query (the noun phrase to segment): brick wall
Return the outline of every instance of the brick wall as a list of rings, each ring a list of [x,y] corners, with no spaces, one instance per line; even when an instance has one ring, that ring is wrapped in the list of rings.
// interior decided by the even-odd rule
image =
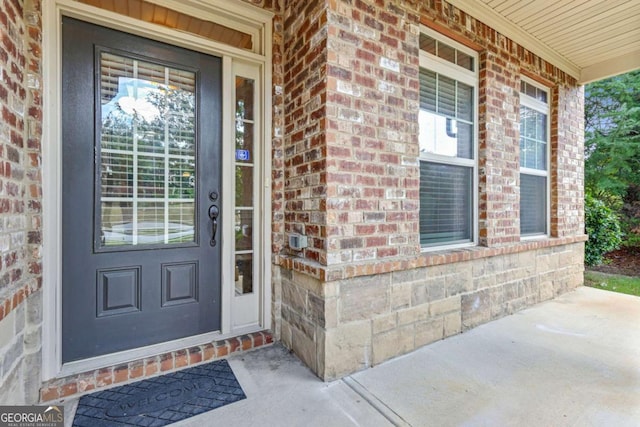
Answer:
[[[0,125],[0,349],[0,400],[3,404],[33,402],[37,401],[41,358],[41,238],[41,196],[40,145],[42,124],[40,66],[40,2],[36,0],[0,2],[0,107],[2,118]]]
[[[323,13],[317,3],[292,2],[287,7],[285,62],[295,71],[285,76],[286,115],[285,150],[290,163],[286,163],[286,232],[305,233],[307,224],[320,222],[319,235],[311,233],[312,248],[299,253],[285,251],[275,275],[281,280],[281,340],[324,379],[335,378],[558,295],[582,283],[583,224],[582,191],[582,117],[581,90],[574,79],[482,23],[443,1],[331,0]],[[424,24],[479,52],[479,242],[477,248],[421,253],[418,244],[418,168],[417,113],[419,24]],[[544,81],[553,91],[550,180],[552,184],[551,239],[520,242],[519,205],[519,89],[522,74]],[[299,66],[309,49],[295,35],[304,33],[303,40],[325,40],[326,46],[317,57],[326,58],[326,83],[318,85],[314,72]],[[325,109],[303,89],[305,81],[312,81],[317,93],[326,95]],[[325,186],[313,192],[314,181],[304,182],[310,171],[325,176]],[[303,155],[319,146],[326,168],[313,157]],[[313,26],[314,21],[325,22],[326,26]]]
[[[352,268],[354,264],[372,263],[377,271],[404,268],[405,260],[419,255],[418,234],[419,190],[417,152],[418,32],[422,23],[480,52],[478,169],[479,179],[479,245],[490,247],[519,243],[519,88],[521,75],[537,76],[555,90],[553,120],[562,120],[562,126],[552,124],[551,142],[553,153],[550,170],[552,186],[551,234],[558,238],[582,233],[582,115],[581,92],[573,78],[472,17],[442,1],[336,1],[328,2],[326,12],[317,3],[287,2],[285,29],[285,62],[288,66],[285,82],[286,109],[285,124],[285,233],[308,234],[311,247],[301,252],[283,251],[284,257],[278,260],[281,266],[328,279],[371,270],[365,267]],[[309,44],[317,42],[323,46],[311,51]]]
[[[418,234],[419,182],[417,131],[417,119],[419,92],[415,23],[403,8],[387,2],[387,7],[379,7],[370,2],[359,1],[351,2],[338,1],[330,4],[328,12],[328,64],[326,122],[327,126],[327,265],[343,264],[382,260],[403,256],[416,256],[419,252]]]
[[[519,209],[519,95],[520,81],[519,64],[508,61],[496,53],[488,51],[482,54],[480,59],[479,94],[479,148],[478,152],[479,194],[479,244],[485,246],[493,246],[518,242],[520,238]]]
[[[284,17],[284,56],[287,67],[284,75],[285,109],[286,113],[284,133],[285,147],[284,151],[285,205],[285,233],[304,234],[309,237],[309,246],[302,255],[312,261],[326,263],[326,206],[327,176],[326,171],[327,151],[325,142],[326,134],[326,113],[327,37],[326,14],[323,1],[295,1],[287,2]]]
[[[561,84],[554,88],[552,93],[551,128],[551,155],[552,159],[551,172],[551,232],[553,236],[563,237],[582,233],[584,229],[584,100],[583,87],[578,87],[566,84]]]

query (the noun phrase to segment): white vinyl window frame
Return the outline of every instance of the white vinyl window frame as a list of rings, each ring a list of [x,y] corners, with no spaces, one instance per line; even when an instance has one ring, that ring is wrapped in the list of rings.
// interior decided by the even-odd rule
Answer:
[[[254,49],[250,51],[125,16],[71,0],[53,0],[43,2],[43,84],[46,89],[43,98],[43,317],[42,369],[41,376],[44,381],[205,343],[271,327],[271,156],[271,108],[265,108],[272,105],[272,13],[238,1],[220,0],[184,0],[180,2],[164,0],[146,0],[190,15],[240,29],[252,35]],[[235,152],[233,131],[234,115],[233,87],[236,73],[235,64],[241,63],[250,68],[258,83],[261,125],[254,143],[260,145],[259,174],[255,190],[259,195],[256,206],[260,236],[255,245],[256,255],[256,287],[261,288],[254,294],[258,301],[258,321],[237,325],[232,316],[235,305],[233,289],[233,263],[226,262],[233,250],[233,231],[231,227],[222,227],[222,249],[223,253],[221,326],[220,331],[64,364],[61,355],[62,331],[62,274],[61,243],[62,239],[61,180],[62,175],[61,130],[61,76],[62,16],[66,16],[222,58],[223,159],[223,184],[222,203],[229,213],[233,208],[232,176],[234,172],[233,161]]]
[[[479,59],[478,52],[421,24],[420,32],[434,39],[468,55],[473,58],[473,70],[469,70],[423,50],[419,51],[419,63],[420,67],[473,87],[473,130],[472,141],[473,147],[472,151],[473,155],[472,159],[445,156],[432,153],[420,153],[418,160],[447,165],[469,167],[472,171],[472,197],[471,240],[467,242],[456,242],[448,244],[421,246],[421,252],[427,252],[476,246],[478,241],[478,128],[478,117]]]
[[[550,106],[551,96],[550,89],[525,76],[521,76],[521,80],[528,85],[546,94],[546,102],[536,99],[520,90],[520,105],[536,111],[546,116],[546,129],[545,166],[544,170],[526,167],[522,166],[522,159],[519,164],[521,175],[544,177],[546,182],[545,189],[545,200],[546,204],[545,211],[545,228],[544,232],[529,233],[520,235],[521,240],[533,240],[546,238],[550,236],[551,216],[551,203],[550,164],[551,151],[550,146],[550,133],[551,111]],[[520,218],[522,218],[522,208],[520,203]]]

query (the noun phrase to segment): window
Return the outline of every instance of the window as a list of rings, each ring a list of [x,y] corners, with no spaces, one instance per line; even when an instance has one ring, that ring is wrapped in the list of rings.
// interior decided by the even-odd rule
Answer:
[[[548,92],[524,78],[521,82],[520,101],[520,221],[521,235],[525,237],[547,235],[548,231],[548,192],[549,115]]]
[[[420,242],[423,247],[435,247],[472,244],[475,240],[476,207],[476,116],[475,105],[477,97],[477,53],[424,27],[420,36],[420,108],[419,112],[420,186]]]

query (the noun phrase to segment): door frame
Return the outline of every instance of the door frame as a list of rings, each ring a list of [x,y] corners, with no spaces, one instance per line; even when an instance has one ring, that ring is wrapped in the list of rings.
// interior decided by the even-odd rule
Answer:
[[[141,21],[71,0],[43,1],[42,21],[43,29],[42,69],[43,101],[42,184],[43,188],[43,303],[42,376],[43,381],[113,365],[161,353],[180,349],[271,327],[271,152],[272,24],[273,14],[236,0],[145,0],[185,13],[237,28],[252,35],[254,40],[254,51],[244,50],[189,34]],[[232,329],[234,297],[233,227],[229,223],[221,228],[222,260],[221,331],[214,332],[69,363],[62,364],[62,207],[61,78],[62,16],[68,16],[106,27],[209,54],[222,57],[222,107],[223,111],[222,148],[222,159],[234,158],[233,132],[235,119],[233,111],[234,79],[234,64],[238,62],[255,67],[260,77],[260,115],[259,140],[261,144],[258,181],[255,188],[259,196],[254,211],[260,214],[259,230],[256,248],[259,253],[255,263],[257,280],[258,324]],[[222,161],[222,208],[224,218],[233,218],[234,189],[232,180],[234,175],[233,162]]]

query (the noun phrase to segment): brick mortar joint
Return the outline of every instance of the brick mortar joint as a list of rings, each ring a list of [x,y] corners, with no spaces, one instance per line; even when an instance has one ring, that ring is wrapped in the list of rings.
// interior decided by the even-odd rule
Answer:
[[[324,265],[312,260],[284,255],[279,256],[276,263],[279,267],[307,275],[326,283],[359,277],[408,270],[417,268],[451,264],[479,259],[538,250],[551,247],[565,246],[588,241],[588,235],[582,235],[551,237],[543,240],[531,241],[522,241],[501,246],[493,247],[474,246],[467,248],[459,248],[434,252],[423,252],[416,256],[409,256],[397,257],[382,262],[378,260],[329,266]]]

